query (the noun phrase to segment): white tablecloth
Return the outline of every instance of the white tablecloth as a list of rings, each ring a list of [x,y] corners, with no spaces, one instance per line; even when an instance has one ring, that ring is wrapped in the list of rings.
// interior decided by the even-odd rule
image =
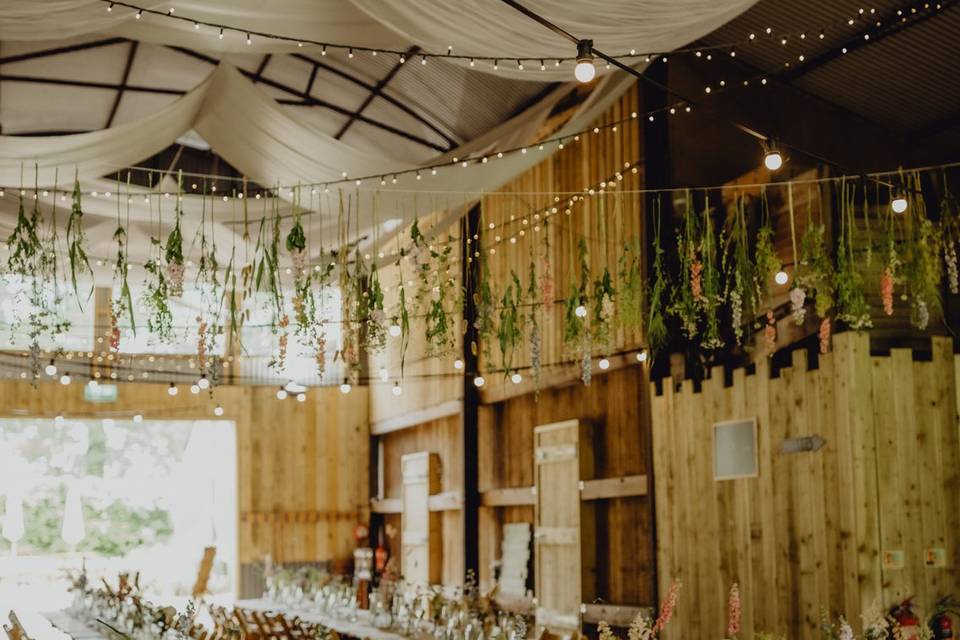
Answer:
[[[296,616],[307,622],[322,624],[342,634],[357,638],[373,640],[408,640],[403,636],[392,632],[379,629],[374,626],[367,620],[362,619],[355,622],[331,617],[314,612],[295,609],[264,599],[239,600],[235,603],[236,607],[253,610],[281,612],[288,617]],[[364,613],[360,613],[362,617],[367,617]]]

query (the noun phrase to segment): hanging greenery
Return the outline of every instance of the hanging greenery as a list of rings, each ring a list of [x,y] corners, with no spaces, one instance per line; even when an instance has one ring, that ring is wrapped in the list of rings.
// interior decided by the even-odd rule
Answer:
[[[726,283],[726,297],[729,302],[729,317],[736,345],[743,345],[744,327],[756,314],[756,309],[759,303],[759,291],[756,285],[757,280],[755,267],[750,257],[750,247],[748,229],[746,218],[746,197],[741,194],[736,194],[730,224],[731,230],[728,236],[727,249],[726,253],[729,257],[725,259]]]
[[[587,249],[585,240],[580,238],[577,251],[580,278],[579,283],[571,281],[569,293],[565,300],[563,339],[565,347],[572,352],[584,350],[588,335],[587,326],[587,321],[588,288],[590,280],[590,271],[587,256]]]
[[[535,260],[531,259],[529,267],[529,275],[527,292],[528,308],[524,321],[529,327],[529,338],[530,366],[534,381],[535,389],[538,393],[542,366],[542,342],[540,320],[539,316],[541,307],[536,301],[541,300],[542,290],[537,277]]]
[[[67,221],[66,238],[70,267],[71,281],[78,303],[81,299],[78,284],[78,274],[85,273],[89,275],[92,281],[93,273],[84,245],[85,241],[85,235],[83,227],[83,214],[81,202],[81,191],[79,181],[75,176],[71,210]],[[88,301],[94,289],[92,283],[90,289],[85,297]]]
[[[642,276],[642,258],[641,245],[637,242],[625,242],[622,247],[622,253],[619,259],[618,267],[619,289],[617,296],[617,309],[620,325],[627,331],[639,330],[643,326],[644,284]]]
[[[919,176],[915,175],[908,179],[910,220],[911,226],[905,259],[905,276],[907,291],[911,301],[911,323],[920,330],[926,330],[932,317],[942,318],[942,306],[940,286],[942,279],[942,264],[939,258],[941,251],[939,230],[926,214],[925,204],[921,194]]]
[[[683,229],[677,240],[677,246],[680,268],[678,281],[673,289],[669,311],[680,323],[684,335],[689,339],[697,338],[700,310],[703,293],[702,278],[703,264],[701,258],[701,233],[698,218],[693,206],[690,191],[686,190],[684,200]]]
[[[18,212],[16,225],[7,240],[9,254],[7,268],[11,273],[25,277],[33,273],[36,266],[36,260],[42,249],[37,228],[39,221],[36,216],[27,216],[25,212],[23,191],[21,190],[18,203]]]
[[[761,193],[760,203],[761,207],[761,224],[757,232],[755,244],[755,285],[761,296],[766,296],[769,291],[769,286],[774,280],[775,275],[780,271],[782,266],[774,245],[774,232],[770,215],[767,195],[765,187]]]
[[[498,342],[502,358],[501,368],[505,377],[514,370],[514,360],[517,348],[521,345],[523,324],[520,309],[522,304],[523,288],[515,271],[511,270],[510,275],[510,281],[505,288],[501,301],[497,331]]]
[[[113,319],[117,324],[125,315],[131,329],[136,334],[136,322],[131,290],[129,284],[128,240],[126,228],[120,218],[120,203],[118,198],[117,219],[117,227],[112,236],[117,245],[117,249],[112,290],[114,294],[111,306]],[[117,343],[113,350],[119,350],[119,330],[114,332]],[[130,200],[128,196],[127,205],[127,221],[129,219]],[[130,176],[128,172],[127,183],[127,193],[129,193]],[[79,190],[79,185],[75,184],[75,195]]]
[[[853,329],[859,331],[872,326],[869,305],[865,296],[863,277],[855,258],[854,234],[856,225],[853,190],[841,184],[841,229],[837,254],[836,293],[837,317]]]
[[[716,349],[724,346],[720,334],[720,308],[724,300],[722,278],[724,267],[717,247],[724,245],[724,235],[721,229],[719,240],[715,237],[714,227],[709,200],[706,199],[700,244],[703,267],[702,272],[702,293],[698,301],[700,305],[702,314],[705,319],[705,330],[701,345],[707,349]]]
[[[654,235],[652,268],[653,272],[653,281],[650,287],[649,303],[647,313],[647,338],[652,349],[658,350],[666,343],[667,333],[665,314],[666,308],[664,300],[667,283],[663,261],[664,257],[664,251],[661,244],[661,202],[659,197],[655,200],[654,215]]]
[[[175,202],[174,217],[174,225],[167,239],[164,251],[166,270],[167,291],[170,296],[175,297],[181,296],[183,292],[184,267],[183,246],[183,239],[181,226],[182,212],[182,171],[178,175],[178,190]]]

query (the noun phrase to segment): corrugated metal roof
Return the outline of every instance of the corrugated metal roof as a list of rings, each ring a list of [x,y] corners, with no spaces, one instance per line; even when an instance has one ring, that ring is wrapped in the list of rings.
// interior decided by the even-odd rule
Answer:
[[[855,0],[762,0],[744,14],[702,39],[704,43],[713,45],[737,42],[737,61],[773,75],[789,74],[787,81],[794,86],[900,134],[936,129],[938,133],[960,127],[960,88],[956,68],[960,58],[960,4],[950,1],[905,4],[886,0],[865,3]],[[897,9],[912,17],[914,7],[917,11],[914,23],[884,37],[874,37],[869,43],[822,63],[810,65],[820,56],[870,32],[874,33],[898,21]],[[752,43],[747,39],[751,32],[758,36]]]

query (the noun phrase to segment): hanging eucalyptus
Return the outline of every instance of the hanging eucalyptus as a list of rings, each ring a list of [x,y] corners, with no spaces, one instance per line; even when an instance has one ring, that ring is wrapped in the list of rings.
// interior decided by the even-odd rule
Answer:
[[[93,272],[85,248],[85,235],[83,225],[83,214],[81,200],[81,191],[79,181],[75,176],[71,210],[67,220],[66,237],[72,285],[79,304],[81,300],[78,284],[78,275],[82,273],[88,274],[92,282]],[[84,299],[89,300],[94,288],[91,281],[91,287]]]
[[[174,225],[167,239],[164,251],[167,287],[167,293],[172,297],[180,297],[183,292],[184,271],[183,240],[181,225],[183,192],[182,187],[182,172],[178,172],[178,189],[175,202],[174,217]]]
[[[836,294],[837,317],[853,329],[859,331],[872,326],[869,305],[865,296],[863,277],[856,260],[854,243],[856,222],[855,218],[854,193],[845,183],[841,183],[840,195],[841,199],[841,227],[837,253]]]
[[[522,341],[522,332],[523,324],[520,309],[522,304],[523,288],[515,271],[511,270],[510,275],[510,281],[505,288],[501,302],[497,330],[497,335],[501,356],[501,368],[505,377],[514,370],[514,359],[517,349]]]
[[[652,269],[653,273],[653,280],[650,286],[650,294],[648,299],[646,336],[651,348],[655,351],[665,345],[667,336],[665,295],[667,283],[664,263],[664,251],[661,244],[661,201],[659,195],[654,203],[654,232]]]

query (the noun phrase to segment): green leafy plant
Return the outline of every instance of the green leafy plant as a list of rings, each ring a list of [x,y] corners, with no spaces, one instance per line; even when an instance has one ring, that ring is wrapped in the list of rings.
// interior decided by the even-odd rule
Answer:
[[[664,251],[661,244],[661,203],[659,198],[655,201],[654,216],[654,228],[653,257],[652,263],[653,279],[650,290],[647,313],[647,339],[651,347],[655,351],[665,345],[667,336],[665,295],[667,284],[664,263]]]
[[[628,331],[640,329],[643,325],[644,290],[642,274],[642,254],[639,243],[627,242],[623,244],[622,251],[618,263],[619,289],[617,295],[617,304],[618,318],[621,326]]]
[[[72,195],[72,204],[66,227],[66,239],[70,266],[71,280],[74,291],[79,302],[81,298],[78,285],[78,273],[88,273],[92,280],[93,272],[84,246],[85,242],[85,235],[83,227],[83,214],[81,200],[81,192],[79,180],[75,179],[74,187]],[[93,291],[92,285],[86,297],[88,301]]]
[[[853,329],[858,331],[872,326],[869,305],[865,296],[863,276],[856,261],[854,243],[855,222],[853,193],[842,184],[841,197],[841,228],[837,254],[836,295],[837,317]]]
[[[505,377],[513,370],[516,351],[522,340],[522,316],[519,309],[522,303],[523,288],[515,271],[511,271],[510,275],[511,281],[505,288],[501,302],[497,332],[498,342],[501,355],[501,367]]]

